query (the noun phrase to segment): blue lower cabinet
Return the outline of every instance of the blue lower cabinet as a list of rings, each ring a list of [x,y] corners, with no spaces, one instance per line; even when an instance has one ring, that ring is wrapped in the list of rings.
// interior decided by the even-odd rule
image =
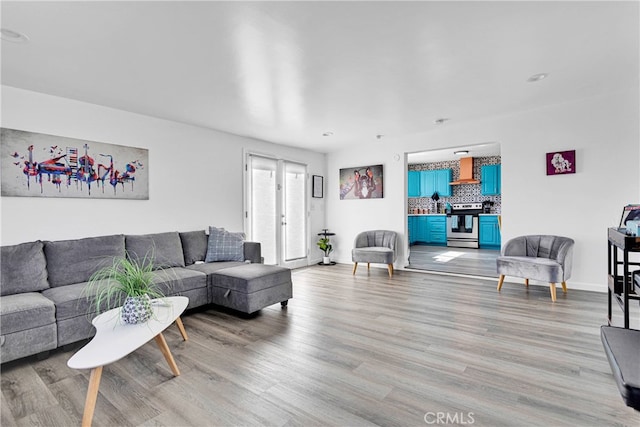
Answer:
[[[416,239],[416,234],[415,236],[416,230],[415,222],[416,217],[410,216],[408,218],[408,226],[409,244],[411,245],[415,243]]]
[[[427,216],[418,216],[413,218],[416,220],[414,224],[415,228],[415,242],[427,243]]]
[[[433,215],[427,217],[427,243],[434,245],[446,245],[446,215]]]
[[[412,244],[419,243],[433,245],[446,245],[446,215],[426,215],[424,216],[409,216],[408,221],[409,243]]]
[[[500,249],[501,245],[501,234],[497,216],[493,215],[489,216],[481,216],[479,218],[479,244],[480,248],[495,249]]]

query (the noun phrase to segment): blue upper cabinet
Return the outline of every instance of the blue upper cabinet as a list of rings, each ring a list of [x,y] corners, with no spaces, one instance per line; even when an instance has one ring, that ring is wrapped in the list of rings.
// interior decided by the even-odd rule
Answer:
[[[434,171],[436,178],[436,185],[435,183],[436,190],[441,197],[452,197],[452,186],[449,184],[452,180],[452,169],[443,169]]]
[[[431,197],[436,191],[440,197],[450,197],[452,194],[452,189],[449,183],[452,181],[452,169],[443,169],[439,170],[420,171],[420,197]]]
[[[433,171],[420,171],[420,197],[431,197],[435,190],[435,176]]]
[[[500,164],[496,165],[487,165],[481,167],[481,195],[499,195],[501,192],[501,165]]]
[[[420,197],[421,193],[420,191],[421,171],[408,171],[408,197]]]

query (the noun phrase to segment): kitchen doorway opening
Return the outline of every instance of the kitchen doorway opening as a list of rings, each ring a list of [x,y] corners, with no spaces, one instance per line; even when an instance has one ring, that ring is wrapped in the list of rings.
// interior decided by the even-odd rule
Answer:
[[[498,277],[496,270],[496,259],[500,252],[501,243],[500,239],[502,198],[501,193],[501,165],[500,144],[496,142],[411,153],[407,153],[407,195],[405,205],[407,231],[406,268],[429,271],[489,277]]]

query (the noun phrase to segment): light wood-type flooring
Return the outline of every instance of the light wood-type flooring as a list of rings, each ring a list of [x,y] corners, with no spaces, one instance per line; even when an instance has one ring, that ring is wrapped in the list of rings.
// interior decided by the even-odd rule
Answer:
[[[361,269],[352,277],[350,264],[317,266],[293,271],[294,297],[284,311],[276,304],[249,318],[212,308],[182,317],[191,340],[183,342],[175,325],[164,334],[183,375],[174,377],[154,341],[104,369],[93,426],[416,426],[439,425],[511,426],[640,426],[640,414],[625,406],[616,387],[599,338],[599,325],[606,323],[606,294],[570,290],[566,296],[560,290],[556,304],[551,302],[547,286],[506,284],[498,294],[495,281],[397,270],[392,279],[383,268]],[[79,426],[90,372],[70,369],[65,363],[78,348],[55,351],[44,361],[33,358],[2,365],[1,426]]]
[[[410,248],[409,264],[408,268],[440,272],[452,273],[476,276],[481,276],[497,278],[498,276],[496,269],[496,259],[500,254],[500,250],[486,249],[458,248],[452,247],[421,245],[412,245]]]

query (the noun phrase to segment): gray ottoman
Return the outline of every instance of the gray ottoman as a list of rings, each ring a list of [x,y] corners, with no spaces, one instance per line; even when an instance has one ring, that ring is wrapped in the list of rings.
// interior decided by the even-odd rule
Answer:
[[[280,302],[283,307],[287,305],[288,299],[292,298],[292,291],[291,270],[283,267],[255,263],[242,265],[219,270],[214,273],[210,285],[211,299],[212,303],[250,314],[270,305]]]

